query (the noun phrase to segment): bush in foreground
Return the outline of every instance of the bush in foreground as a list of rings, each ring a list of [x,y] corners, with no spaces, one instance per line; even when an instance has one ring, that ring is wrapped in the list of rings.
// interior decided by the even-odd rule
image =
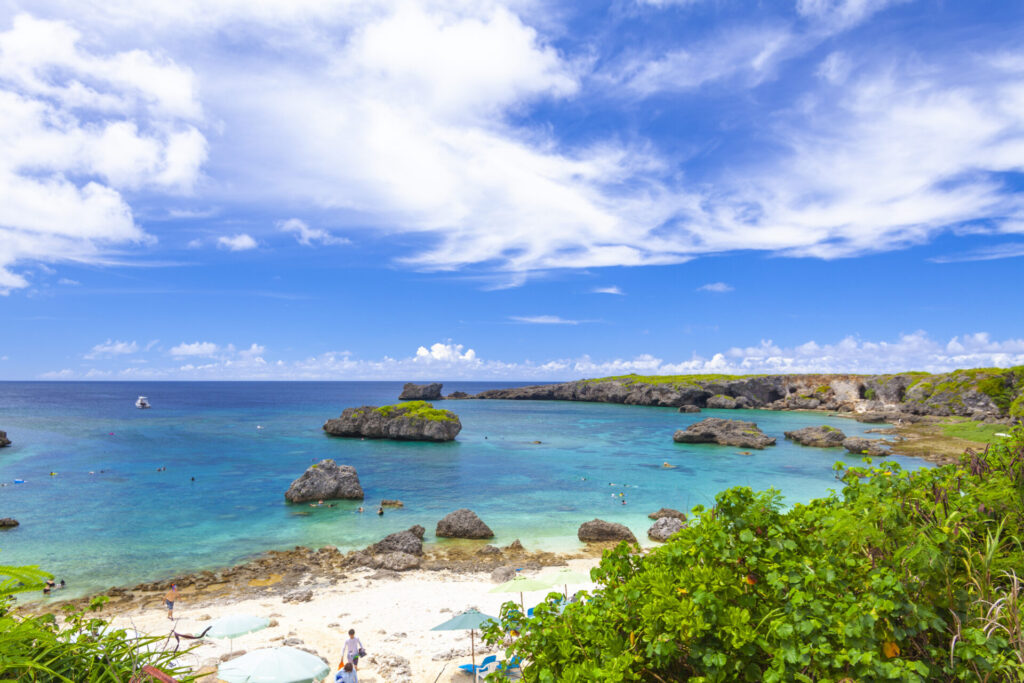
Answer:
[[[981,453],[966,452],[959,464],[907,472],[894,463],[860,467],[834,466],[844,488],[826,497],[784,511],[779,492],[733,488],[718,495],[713,509],[694,508],[697,522],[645,556],[624,543],[607,553],[591,575],[600,586],[585,604],[572,603],[559,615],[553,596],[523,623],[513,602],[501,609],[505,627],[516,626],[523,632],[506,653],[526,660],[523,671],[526,681],[835,681],[1024,681],[1024,638],[1020,574],[1024,565],[1021,541],[1024,524],[1024,429],[1019,428]],[[491,642],[500,642],[506,630],[496,625],[486,635]]]

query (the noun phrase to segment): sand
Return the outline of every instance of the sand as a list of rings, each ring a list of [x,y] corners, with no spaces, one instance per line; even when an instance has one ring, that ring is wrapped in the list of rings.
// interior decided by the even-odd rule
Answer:
[[[458,664],[469,663],[470,633],[462,631],[435,632],[429,629],[472,607],[496,617],[503,602],[513,599],[518,602],[519,595],[489,593],[495,585],[486,573],[473,574],[419,570],[406,572],[393,579],[370,578],[376,570],[358,568],[339,581],[315,580],[302,588],[312,588],[314,597],[309,602],[285,603],[279,592],[235,598],[229,596],[212,599],[183,589],[176,604],[174,627],[179,633],[198,634],[214,619],[228,614],[247,614],[270,617],[274,626],[231,640],[204,639],[199,646],[180,661],[196,670],[214,667],[221,656],[236,651],[279,646],[285,643],[314,651],[331,665],[332,672],[327,680],[332,681],[349,628],[355,629],[368,654],[358,670],[361,683],[457,681],[468,683],[470,676],[458,670]],[[113,617],[115,626],[133,628],[143,633],[164,636],[172,629],[165,609],[157,600]],[[585,573],[598,562],[598,558],[569,559],[569,568]],[[388,664],[393,654],[408,660],[408,677]],[[548,590],[524,594],[527,608],[542,601]],[[522,573],[527,576],[546,577],[560,570],[556,566]],[[570,591],[593,588],[593,583],[568,587]],[[212,683],[216,676],[201,679]]]

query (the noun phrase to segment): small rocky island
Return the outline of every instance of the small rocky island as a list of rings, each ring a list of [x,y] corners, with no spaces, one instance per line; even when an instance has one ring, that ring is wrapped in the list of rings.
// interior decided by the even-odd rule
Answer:
[[[775,445],[777,439],[765,435],[754,422],[716,418],[707,418],[689,426],[684,430],[679,430],[675,432],[673,440],[678,443],[714,443],[745,448],[763,449],[767,446]]]
[[[846,436],[842,430],[826,425],[808,427],[784,432],[785,438],[801,445],[821,448],[842,447]]]
[[[5,431],[0,430],[0,447],[10,446],[11,442],[7,437],[7,435]]]
[[[399,397],[401,401],[412,400],[422,400],[427,401],[444,399],[441,393],[443,385],[440,383],[418,384],[409,382],[403,385],[403,390]]]
[[[330,419],[323,425],[323,430],[331,436],[418,441],[446,442],[454,440],[461,430],[461,423],[457,415],[450,411],[436,408],[424,401],[410,401],[402,404],[383,406],[366,406],[345,409],[340,418]]]
[[[361,500],[365,498],[355,467],[346,465],[337,465],[333,459],[326,459],[309,467],[299,478],[292,482],[285,495],[286,500],[295,503],[322,500],[344,499]]]

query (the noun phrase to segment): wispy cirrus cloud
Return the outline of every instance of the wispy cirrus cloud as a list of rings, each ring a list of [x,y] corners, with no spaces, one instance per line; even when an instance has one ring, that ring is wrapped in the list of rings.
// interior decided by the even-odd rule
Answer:
[[[597,287],[591,290],[592,293],[604,294],[617,295],[625,295],[621,288],[617,286],[606,286],[604,287]]]
[[[1024,256],[1024,243],[1006,243],[970,250],[957,254],[952,254],[935,257],[929,260],[938,263],[951,263],[995,260],[1007,258],[1014,258]]]
[[[552,315],[538,315],[536,316],[509,316],[509,319],[517,323],[547,325],[577,325],[591,321],[567,319]]]
[[[733,291],[735,287],[723,282],[714,282],[705,284],[697,288],[697,291],[703,291],[717,293],[725,293]]]
[[[349,239],[335,236],[323,229],[311,228],[306,222],[295,218],[277,222],[277,226],[280,231],[294,234],[298,243],[304,246],[313,246],[317,243],[323,245],[340,245],[351,244]]]
[[[95,359],[104,357],[117,356],[138,353],[139,347],[136,341],[127,342],[108,339],[107,341],[96,345],[84,356],[87,359]]]

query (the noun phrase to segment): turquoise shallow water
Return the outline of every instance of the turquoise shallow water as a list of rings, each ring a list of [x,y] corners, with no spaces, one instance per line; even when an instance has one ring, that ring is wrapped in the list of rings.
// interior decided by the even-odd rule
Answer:
[[[442,403],[459,414],[464,428],[455,443],[429,444],[329,438],[321,430],[322,422],[352,405],[394,403],[402,384],[393,382],[275,383],[0,383],[0,426],[15,443],[0,454],[0,517],[15,516],[22,526],[0,534],[0,564],[38,564],[68,581],[73,594],[231,564],[265,549],[333,544],[344,550],[363,547],[394,531],[422,523],[430,542],[436,521],[455,508],[471,507],[495,530],[500,545],[519,537],[527,547],[561,550],[579,547],[574,533],[581,522],[597,517],[626,524],[642,539],[650,522],[645,515],[663,506],[684,509],[711,502],[717,491],[736,485],[780,489],[788,502],[805,502],[836,486],[831,467],[842,451],[798,447],[782,439],[784,431],[827,421],[821,414],[756,411],[708,411],[695,415],[677,413],[676,409],[566,402],[454,401]],[[357,502],[339,502],[334,509],[288,505],[283,492],[310,464],[325,457],[357,467],[370,513],[356,514]],[[754,420],[779,444],[745,457],[729,446],[673,444],[673,430],[712,415]],[[475,392],[508,384],[446,382],[445,391]],[[871,426],[840,418],[827,419],[850,435],[860,435]],[[401,498],[406,509],[371,514],[380,498]],[[132,405],[139,394],[148,395],[155,408],[142,411]],[[927,465],[917,459],[893,457],[908,469]]]

